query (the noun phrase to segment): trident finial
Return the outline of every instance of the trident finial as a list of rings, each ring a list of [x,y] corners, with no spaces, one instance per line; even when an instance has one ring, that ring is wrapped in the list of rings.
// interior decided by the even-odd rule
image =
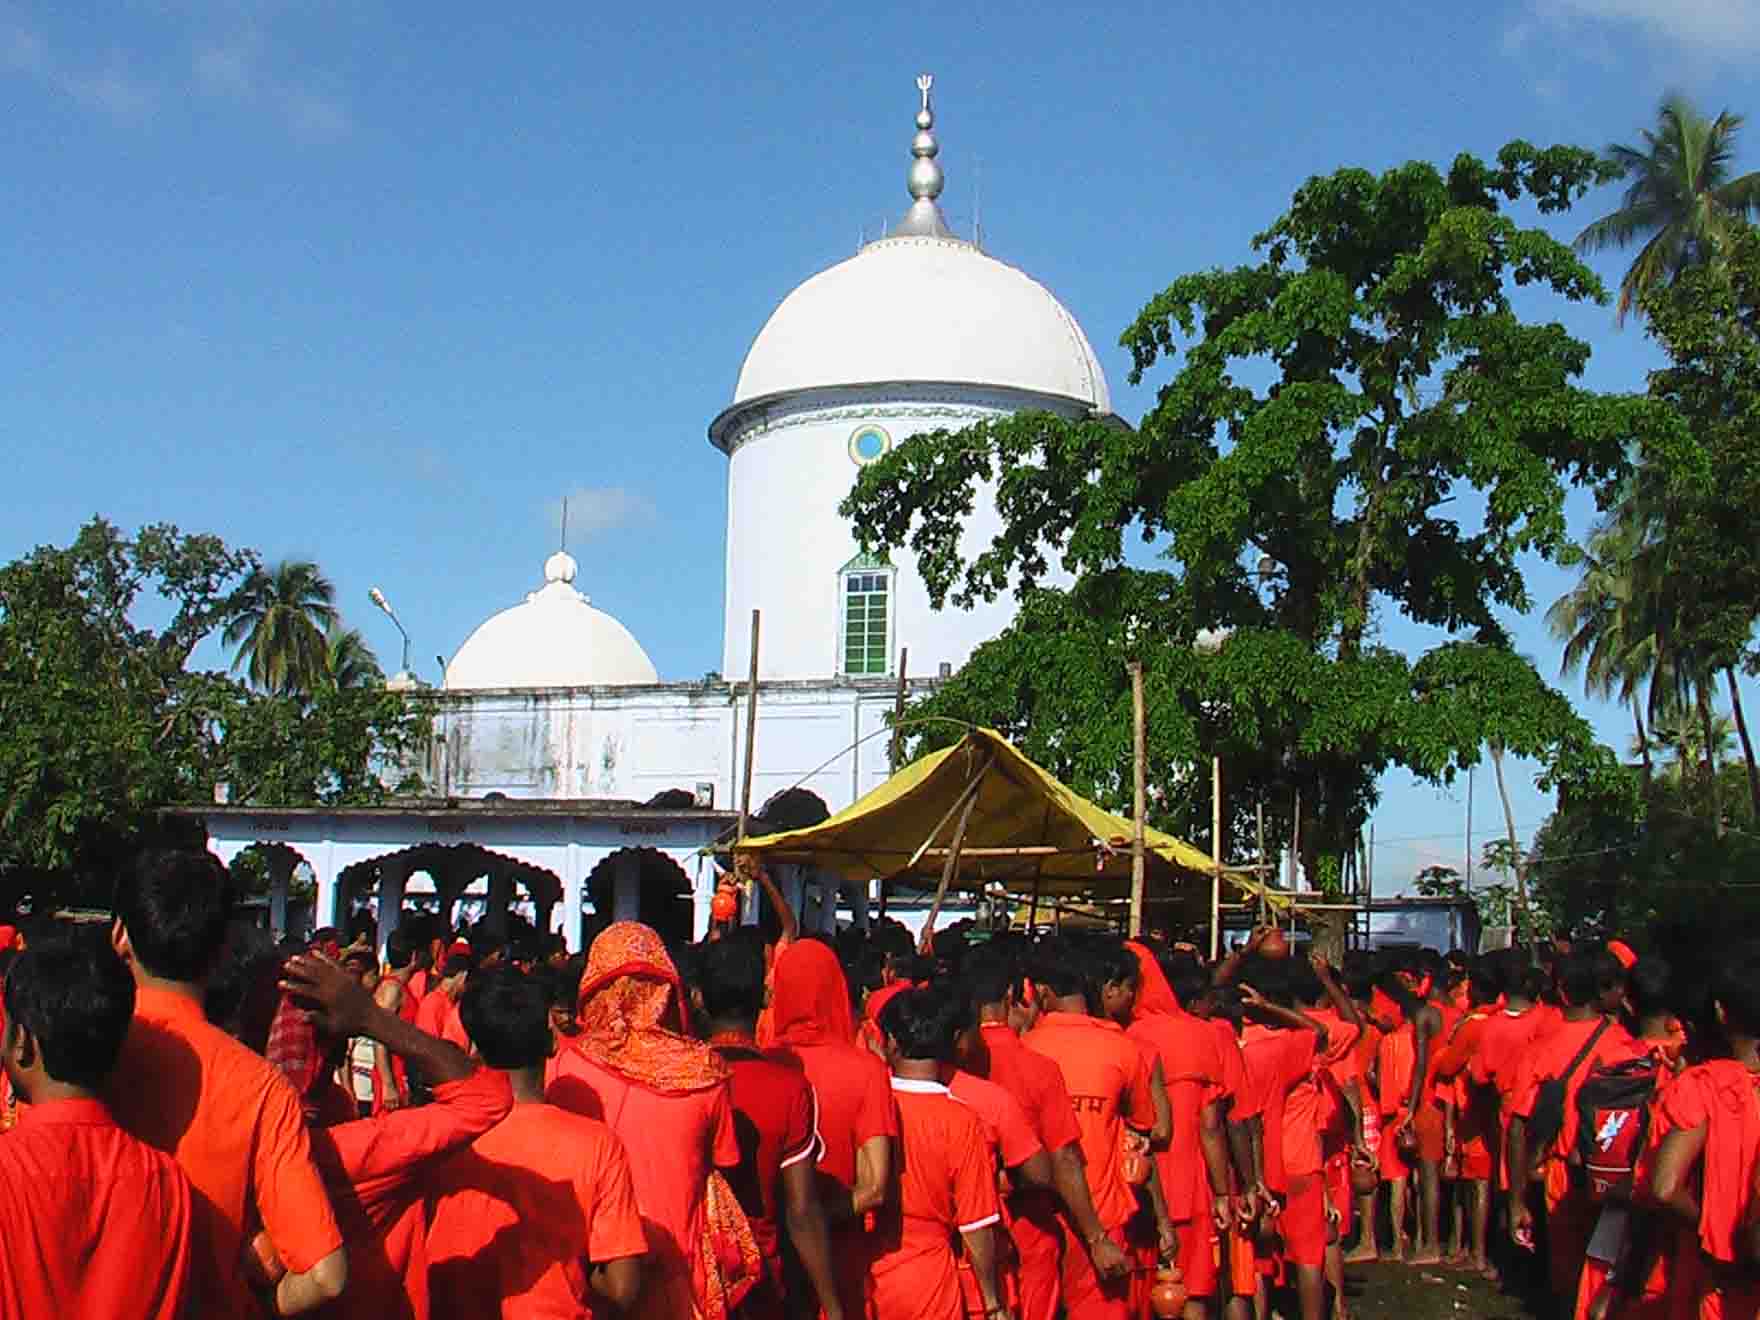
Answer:
[[[930,99],[934,80],[932,74],[924,73],[917,76],[916,85],[921,95],[921,111],[926,114],[931,113]]]

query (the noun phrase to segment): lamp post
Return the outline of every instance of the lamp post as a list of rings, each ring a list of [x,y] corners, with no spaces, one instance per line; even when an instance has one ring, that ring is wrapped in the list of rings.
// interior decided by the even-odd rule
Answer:
[[[369,597],[372,603],[392,621],[402,637],[402,663],[397,679],[406,682],[410,680],[409,654],[410,638],[381,589],[376,586],[369,589]]]

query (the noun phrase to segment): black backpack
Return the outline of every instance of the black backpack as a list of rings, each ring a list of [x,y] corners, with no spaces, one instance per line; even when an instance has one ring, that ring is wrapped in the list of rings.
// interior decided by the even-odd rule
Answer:
[[[1592,1199],[1600,1201],[1608,1195],[1629,1195],[1637,1162],[1644,1149],[1650,1122],[1649,1104],[1661,1083],[1661,1066],[1653,1056],[1644,1056],[1594,1068],[1579,1088],[1577,1098],[1579,1129],[1573,1159]]]
[[[1527,1123],[1528,1147],[1531,1160],[1535,1159],[1555,1143],[1563,1128],[1568,1084],[1582,1066],[1611,1024],[1611,1020],[1604,1017],[1560,1077],[1548,1080],[1539,1087],[1534,1107]]]

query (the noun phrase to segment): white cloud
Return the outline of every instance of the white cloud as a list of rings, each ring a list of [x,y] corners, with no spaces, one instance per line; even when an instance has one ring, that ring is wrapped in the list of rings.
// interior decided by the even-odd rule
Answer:
[[[621,486],[578,488],[567,495],[567,533],[570,541],[586,541],[614,530],[649,523],[657,517],[657,506],[645,496]],[[560,532],[562,525],[564,500],[556,500],[549,505],[551,525]]]
[[[36,30],[16,23],[0,34],[0,69],[33,80],[80,105],[122,119],[140,118],[152,110],[157,100],[157,89],[131,72],[115,57],[103,65],[85,65],[62,59]]]
[[[191,56],[190,74],[196,89],[206,95],[266,109],[280,119],[290,133],[300,142],[319,143],[334,141],[346,136],[353,124],[345,105],[335,98],[318,92],[298,79],[279,72],[274,66],[261,26],[249,25],[230,32],[225,38],[198,43]]]
[[[1585,20],[1639,28],[1648,36],[1660,37],[1693,52],[1721,59],[1737,59],[1760,52],[1760,4],[1753,0],[1532,0],[1532,13],[1539,18],[1557,23]],[[1524,25],[1519,22],[1508,31],[1513,32]]]
[[[186,63],[175,55],[148,56],[138,51],[113,52],[101,58],[54,48],[37,25],[18,19],[8,23],[5,0],[0,0],[0,73],[30,80],[84,107],[122,119],[141,119],[175,96],[206,102],[230,102],[278,123],[288,136],[302,143],[329,143],[349,135],[354,123],[345,101],[310,71],[298,69],[272,44],[265,23],[272,14],[252,12],[250,6],[193,5],[180,13],[161,12],[161,21],[182,22],[188,31],[169,43],[173,51],[181,44],[189,51]]]

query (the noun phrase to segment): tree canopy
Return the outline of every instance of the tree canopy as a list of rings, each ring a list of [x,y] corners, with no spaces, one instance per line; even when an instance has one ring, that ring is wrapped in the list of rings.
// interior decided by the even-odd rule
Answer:
[[[1650,294],[1664,288],[1684,272],[1713,262],[1722,246],[1760,212],[1760,171],[1734,176],[1734,149],[1745,118],[1726,110],[1710,120],[1681,95],[1669,95],[1658,109],[1655,130],[1642,130],[1643,147],[1615,143],[1608,148],[1608,161],[1629,181],[1620,208],[1585,227],[1575,240],[1579,250],[1594,252],[1645,240],[1621,282],[1617,312],[1620,322]]]
[[[382,685],[343,687],[324,674],[303,696],[257,692],[228,675],[189,666],[197,645],[238,616],[250,599],[259,560],[254,553],[163,524],[142,528],[133,538],[97,518],[67,547],[47,546],[0,568],[0,896],[108,901],[108,875],[121,856],[164,829],[158,808],[213,802],[220,784],[235,802],[289,805],[374,802],[396,789],[426,732],[426,716]],[[168,620],[158,629],[140,622],[144,615]]]
[[[868,549],[910,547],[938,607],[1019,593],[1020,615],[918,711],[997,724],[1080,789],[1123,806],[1132,738],[1125,660],[1141,658],[1148,690],[1151,780],[1165,787],[1154,809],[1164,825],[1207,837],[1209,755],[1223,757],[1236,834],[1255,800],[1265,804],[1279,840],[1290,838],[1295,791],[1301,790],[1300,852],[1310,875],[1326,878],[1362,828],[1381,771],[1395,764],[1442,783],[1495,742],[1569,777],[1607,772],[1571,705],[1512,650],[1499,611],[1530,608],[1521,558],[1570,553],[1563,500],[1572,484],[1606,486],[1629,471],[1633,447],[1673,443],[1673,419],[1651,399],[1598,394],[1577,383],[1591,351],[1556,322],[1525,321],[1514,303],[1518,287],[1573,301],[1605,300],[1603,286],[1567,245],[1508,212],[1511,202],[1558,213],[1614,171],[1588,151],[1512,144],[1493,163],[1462,154],[1446,171],[1418,161],[1378,174],[1352,168],[1309,180],[1255,244],[1254,264],[1184,275],[1152,298],[1123,336],[1137,381],[1165,359],[1180,363],[1137,428],[1031,413],[911,438],[862,473],[843,507]],[[1384,642],[1382,624],[1392,611],[1434,631],[1440,643],[1414,660]],[[961,550],[965,521],[981,491],[993,491],[1002,530],[969,557]],[[1131,539],[1155,547],[1166,566],[1143,568],[1126,558]]]

